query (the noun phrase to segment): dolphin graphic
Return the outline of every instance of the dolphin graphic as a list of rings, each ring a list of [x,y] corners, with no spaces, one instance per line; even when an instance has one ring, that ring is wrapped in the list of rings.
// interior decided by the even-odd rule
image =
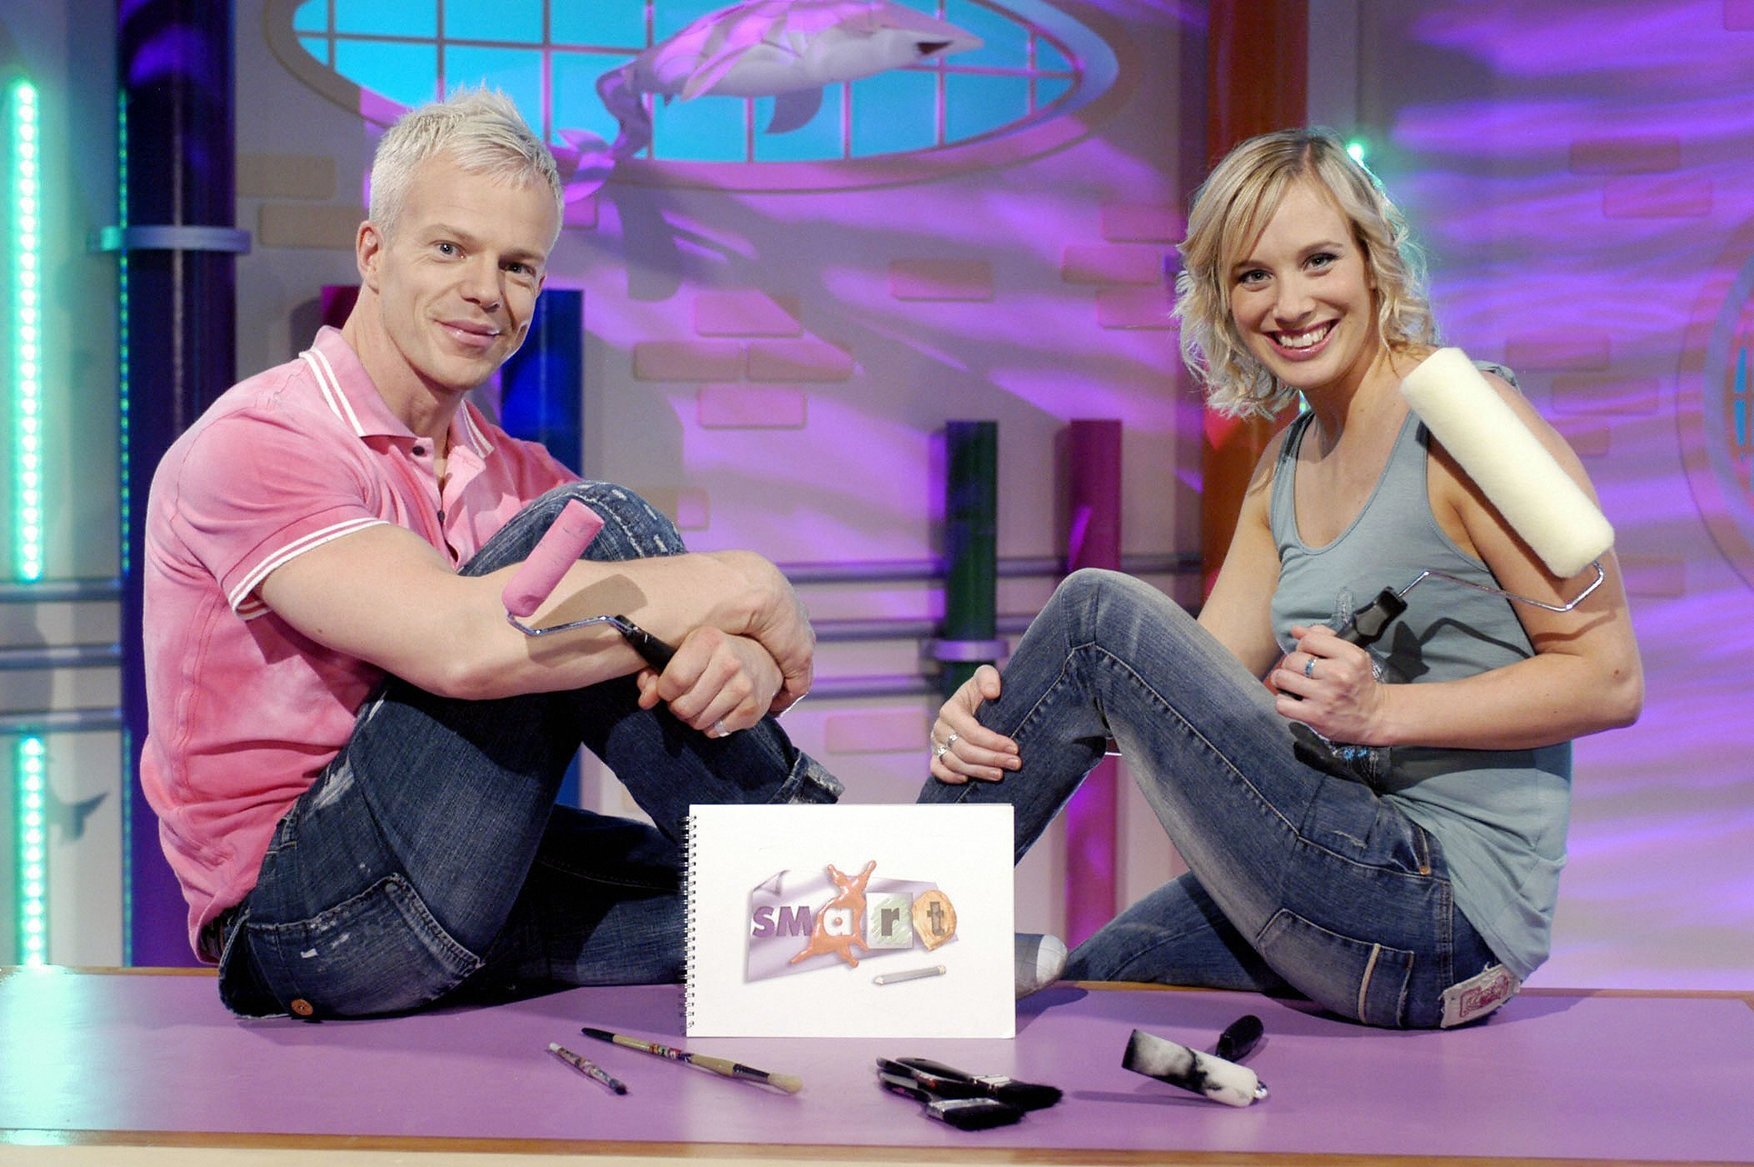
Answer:
[[[821,106],[824,85],[855,80],[979,47],[983,41],[964,30],[889,0],[745,0],[705,15],[672,36],[647,48],[625,65],[601,75],[596,86],[600,98],[619,123],[619,136],[606,150],[594,135],[562,129],[561,137],[579,153],[568,198],[582,197],[601,184],[615,164],[648,147],[652,139],[652,120],[645,99],[649,95],[688,100],[707,95],[776,98],[767,133],[791,132],[809,122]]]

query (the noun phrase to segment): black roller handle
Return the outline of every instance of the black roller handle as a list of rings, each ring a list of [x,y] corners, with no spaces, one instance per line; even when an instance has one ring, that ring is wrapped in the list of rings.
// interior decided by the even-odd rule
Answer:
[[[623,615],[608,617],[608,621],[653,669],[661,673],[674,657],[676,649],[632,622]]]
[[[1408,605],[1403,595],[1412,588],[1411,584],[1399,591],[1386,587],[1365,607],[1358,610],[1338,633],[1342,640],[1367,648],[1382,636],[1389,624],[1404,612]],[[1346,757],[1347,747],[1338,746],[1302,722],[1294,721],[1291,726],[1296,756],[1307,765],[1341,778],[1371,782],[1369,775],[1361,773]]]
[[[1408,605],[1403,597],[1407,588],[1399,592],[1386,587],[1365,607],[1357,611],[1346,625],[1338,634],[1341,639],[1362,647],[1368,647],[1381,637],[1388,625],[1405,611]]]

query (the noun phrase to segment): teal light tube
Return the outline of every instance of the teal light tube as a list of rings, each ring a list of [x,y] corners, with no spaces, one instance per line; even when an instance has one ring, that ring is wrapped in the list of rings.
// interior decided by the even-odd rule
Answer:
[[[17,822],[15,835],[17,862],[17,963],[26,967],[46,964],[48,955],[48,934],[46,764],[46,747],[42,738],[28,735],[17,738],[15,752]]]
[[[8,113],[10,235],[9,296],[11,318],[13,405],[12,423],[14,476],[11,510],[15,577],[28,582],[40,579],[43,571],[42,374],[41,195],[39,114],[35,87],[25,80],[10,85]]]
[[[5,302],[10,315],[12,478],[9,506],[14,577],[23,582],[39,582],[44,572],[44,529],[42,320],[41,139],[37,90],[26,80],[10,83],[6,100],[7,280]],[[15,898],[17,929],[17,964],[31,966],[46,964],[48,953],[47,765],[44,739],[28,734],[15,738]]]

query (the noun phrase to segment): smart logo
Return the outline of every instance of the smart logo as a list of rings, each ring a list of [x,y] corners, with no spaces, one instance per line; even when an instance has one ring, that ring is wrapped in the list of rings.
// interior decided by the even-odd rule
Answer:
[[[956,938],[957,917],[951,899],[931,882],[878,877],[875,859],[850,876],[831,864],[820,875],[780,872],[759,884],[750,895],[746,980],[753,981],[836,966],[856,968],[864,961],[905,954],[920,948],[932,951]]]

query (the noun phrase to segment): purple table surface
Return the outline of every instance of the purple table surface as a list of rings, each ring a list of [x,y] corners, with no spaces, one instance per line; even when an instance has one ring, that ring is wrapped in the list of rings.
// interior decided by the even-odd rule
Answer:
[[[1754,1117],[1743,1096],[1754,1064],[1754,1008],[1738,997],[1525,993],[1484,1025],[1448,1033],[1395,1033],[1346,1024],[1299,1005],[1236,993],[1057,986],[1020,1003],[1016,1040],[681,1039],[679,990],[673,987],[577,989],[518,1003],[367,1022],[238,1021],[221,1009],[210,977],[17,970],[0,976],[0,1131],[153,1132],[729,1144],[956,1147],[1754,1162]],[[912,1055],[1062,1088],[1063,1102],[1008,1128],[964,1133],[922,1117],[916,1104],[875,1086],[874,1058]],[[1223,1107],[1122,1069],[1119,1060],[1134,1027],[1202,1049],[1245,1011],[1262,1017],[1268,1037],[1249,1060],[1272,1094],[1246,1110]],[[794,1096],[584,1038],[587,1024],[801,1076],[806,1087]],[[618,1097],[547,1054],[550,1041],[575,1049],[626,1082],[630,1093]]]

